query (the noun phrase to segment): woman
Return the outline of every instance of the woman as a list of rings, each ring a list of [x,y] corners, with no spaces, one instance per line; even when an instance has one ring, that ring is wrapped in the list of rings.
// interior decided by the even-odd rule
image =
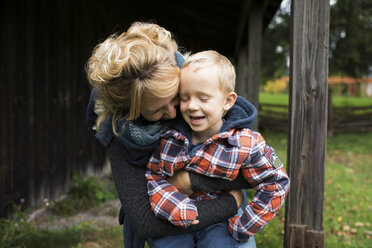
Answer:
[[[122,206],[119,218],[122,224],[124,212],[124,242],[126,248],[135,247],[144,247],[144,238],[178,234],[207,226],[225,219],[236,214],[241,198],[238,191],[231,191],[214,200],[197,202],[199,224],[194,226],[187,230],[176,227],[165,221],[156,218],[151,209],[148,198],[145,176],[146,164],[161,134],[172,124],[172,120],[177,116],[178,96],[178,77],[179,67],[184,61],[182,56],[177,51],[177,44],[172,38],[170,32],[155,24],[143,23],[136,22],[125,32],[118,36],[114,35],[110,37],[96,47],[87,64],[87,71],[88,79],[93,88],[87,114],[87,122],[90,128],[96,132],[96,136],[107,149],[115,183]],[[190,191],[191,188],[211,191],[247,188],[248,184],[243,179],[232,182],[221,180],[216,184],[216,179],[209,178],[191,173],[183,172],[169,180],[184,191]]]

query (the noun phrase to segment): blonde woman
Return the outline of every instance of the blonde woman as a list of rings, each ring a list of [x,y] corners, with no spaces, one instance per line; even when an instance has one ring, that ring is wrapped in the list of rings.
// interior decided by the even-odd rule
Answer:
[[[198,216],[199,223],[187,229],[178,228],[166,221],[156,218],[149,203],[147,192],[147,185],[145,177],[146,165],[162,134],[174,124],[173,119],[177,117],[178,104],[179,68],[184,61],[183,56],[177,52],[178,47],[170,32],[155,24],[137,22],[132,24],[128,30],[120,35],[112,35],[103,42],[97,45],[87,63],[86,69],[89,82],[93,88],[87,112],[87,124],[107,150],[116,187],[122,206],[119,218],[120,223],[124,223],[124,243],[126,248],[142,248],[146,238],[180,234],[198,229],[226,219],[236,214],[242,200],[239,189],[250,187],[242,178],[231,182],[211,178],[182,171],[169,180],[184,192],[190,192],[197,189],[207,191],[228,190],[217,199],[197,202]]]

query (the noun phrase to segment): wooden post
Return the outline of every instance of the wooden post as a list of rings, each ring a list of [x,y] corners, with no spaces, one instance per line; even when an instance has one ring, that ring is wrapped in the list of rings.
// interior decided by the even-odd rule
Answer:
[[[290,240],[289,247],[292,248],[304,248],[305,244],[305,238],[306,226],[304,225],[298,225],[292,224],[290,227],[289,232]]]
[[[251,5],[249,16],[248,35],[249,35],[248,40],[248,82],[246,90],[246,95],[248,100],[258,108],[259,101],[258,96],[259,96],[260,78],[261,59],[262,31],[263,7],[256,3]],[[257,129],[258,125],[258,119],[255,123],[254,129]]]
[[[324,233],[321,231],[307,230],[305,234],[305,247],[308,248],[319,248],[324,247]]]
[[[312,240],[321,248],[324,242],[324,233],[322,232],[324,187],[324,176],[327,130],[327,107],[328,52],[329,26],[330,11],[329,0],[297,0],[292,2],[291,9],[291,52],[290,75],[290,124],[288,142],[287,170],[291,181],[291,188],[286,203],[285,237],[284,246],[289,247],[292,242],[290,232],[291,224],[306,225],[307,230],[316,231],[319,235],[308,236],[318,240]]]
[[[249,10],[252,0],[245,0],[241,5],[241,9],[238,27],[236,36],[235,41],[235,52],[234,50],[235,61],[237,62],[236,71],[237,75],[236,84],[236,92],[240,95],[246,97],[246,93],[247,75],[247,59],[248,55],[247,46],[243,46],[241,45],[243,38],[245,42],[248,37],[244,37],[244,31],[248,22],[248,18]]]

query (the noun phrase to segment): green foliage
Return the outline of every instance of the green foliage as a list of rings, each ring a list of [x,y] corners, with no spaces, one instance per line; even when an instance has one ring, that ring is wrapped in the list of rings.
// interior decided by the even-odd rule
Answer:
[[[31,230],[30,226],[27,221],[27,217],[28,211],[22,211],[22,205],[18,205],[13,203],[13,213],[10,219],[4,218],[0,218],[0,245],[5,248],[17,246],[22,244],[22,240],[27,233]]]
[[[289,28],[290,18],[289,13],[281,9],[273,19],[266,30],[265,30],[262,42],[262,51],[261,82],[266,82],[270,80],[276,79],[288,74],[287,62],[287,58],[289,55],[290,47],[289,36]]]
[[[286,92],[288,88],[288,84],[284,81],[279,79],[275,80],[273,80],[267,81],[265,86],[263,87],[263,91],[267,93],[275,94],[284,93]]]
[[[372,71],[372,26],[371,22],[372,16],[372,2],[365,0],[338,0],[331,7],[330,19],[329,48],[329,75],[336,76],[347,76],[359,78],[370,75]],[[278,78],[288,74],[287,62],[290,54],[290,23],[291,21],[290,14],[286,9],[281,8],[274,17],[269,25],[266,29],[263,37],[262,52],[261,82],[266,82],[270,80]]]
[[[107,188],[103,182],[99,182],[97,178],[88,176],[82,176],[77,173],[73,175],[73,181],[72,185],[69,190],[67,197],[61,200],[52,203],[50,208],[54,213],[62,215],[69,215],[79,211],[85,210],[91,207],[111,199],[115,199],[117,197],[115,189],[111,185],[111,188]]]
[[[371,1],[359,0],[342,0],[344,1],[339,1],[331,7],[330,36],[330,75],[344,75],[354,77],[360,77],[367,76],[371,73],[372,59],[372,27],[371,23],[372,13],[372,5]]]

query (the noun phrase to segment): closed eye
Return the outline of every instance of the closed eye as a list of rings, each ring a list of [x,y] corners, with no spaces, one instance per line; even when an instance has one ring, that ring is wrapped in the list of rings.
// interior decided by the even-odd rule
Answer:
[[[160,110],[161,109],[157,109],[152,111],[151,110],[150,114],[155,114],[159,112]]]
[[[180,101],[184,102],[188,101],[189,98],[186,96],[181,96],[180,99]]]

